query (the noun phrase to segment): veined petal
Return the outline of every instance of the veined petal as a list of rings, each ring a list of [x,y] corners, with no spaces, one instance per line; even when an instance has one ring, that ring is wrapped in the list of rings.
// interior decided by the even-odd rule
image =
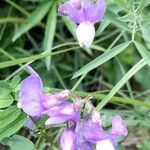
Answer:
[[[43,89],[43,85],[40,78],[36,72],[31,68],[30,67],[31,75],[24,80],[21,85],[21,88],[19,94],[19,101],[20,99],[18,106],[20,106],[23,110],[26,113],[31,116],[39,116],[43,113],[42,112],[44,109],[42,103],[40,102],[44,100],[42,99],[45,99],[45,95],[42,93]]]
[[[112,121],[112,129],[111,133],[114,134],[118,135],[119,136],[127,136],[128,132],[127,128],[122,118],[118,115],[114,117]]]
[[[74,114],[69,115],[59,114],[60,115],[51,116],[45,123],[45,125],[51,125],[65,123],[67,121],[72,121],[77,122],[75,121],[79,120],[79,115],[74,113]]]
[[[60,114],[60,112],[62,109],[68,107],[66,106],[71,104],[71,103],[67,101],[64,102],[58,105],[56,105],[52,107],[44,112],[43,113],[43,114],[47,114],[49,116],[54,116]]]
[[[109,139],[104,140],[100,141],[96,144],[96,150],[115,150],[114,146],[113,145]]]
[[[72,127],[70,128],[65,129],[61,136],[60,141],[61,149],[64,150],[74,150],[76,148],[74,144],[75,136],[74,128]]]
[[[96,4],[89,6],[91,7],[87,7],[83,10],[85,11],[86,21],[88,21],[94,24],[101,21],[105,13],[106,9],[106,4],[105,0],[97,0]]]
[[[59,105],[51,107],[47,112],[45,112],[46,114],[50,116],[50,117],[46,122],[46,124],[52,125],[53,124],[63,123],[70,120],[71,121],[75,121],[75,122],[79,120],[80,116],[80,113],[78,109],[75,105],[67,101],[65,101],[65,102]]]
[[[45,123],[45,125],[51,125],[64,123],[66,120],[66,118],[64,118],[61,116],[52,116],[54,117],[50,117]]]
[[[96,143],[101,140],[104,140],[110,138],[110,139],[114,137],[113,135],[102,130],[97,126],[96,128],[96,126],[90,127],[86,126],[88,127],[85,126],[83,129],[83,134],[85,139],[90,142],[95,143]]]
[[[106,10],[106,4],[105,0],[96,0],[98,1],[94,4],[91,3],[90,0],[71,0],[67,2],[60,6],[58,10],[62,15],[68,15],[72,21],[77,22],[75,23],[90,22],[94,24],[97,22],[101,21],[103,17]]]
[[[50,94],[47,94],[46,97],[45,101],[42,102],[44,106],[48,109],[49,109],[54,106],[56,106],[56,107],[60,104],[67,100],[68,99],[70,95],[70,91],[68,90],[64,90],[58,93],[48,95]]]

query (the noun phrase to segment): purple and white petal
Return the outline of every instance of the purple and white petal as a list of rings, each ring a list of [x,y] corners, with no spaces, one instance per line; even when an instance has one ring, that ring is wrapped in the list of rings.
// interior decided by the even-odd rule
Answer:
[[[118,115],[114,117],[112,121],[112,129],[111,133],[119,136],[127,136],[128,132],[127,128],[122,118]]]
[[[70,91],[69,90],[65,90],[58,93],[48,95],[50,94],[47,94],[46,97],[45,101],[42,102],[44,106],[48,109],[54,106],[56,106],[62,103],[68,99],[70,95]]]
[[[74,128],[73,127],[65,129],[61,136],[60,141],[60,145],[62,150],[75,150],[75,148],[76,148],[74,144],[75,136]]]
[[[42,92],[43,88],[43,87],[40,77],[34,74],[32,74],[24,80],[21,85],[21,88],[19,94],[19,100],[20,100],[18,105],[24,110],[24,112],[28,114],[28,115],[35,116],[40,116],[44,110],[44,108],[41,102],[42,101],[45,99],[45,94],[44,96]]]
[[[45,125],[50,125],[61,124],[66,122],[66,118],[63,117],[59,115],[58,116],[54,116],[49,118],[45,123]]]

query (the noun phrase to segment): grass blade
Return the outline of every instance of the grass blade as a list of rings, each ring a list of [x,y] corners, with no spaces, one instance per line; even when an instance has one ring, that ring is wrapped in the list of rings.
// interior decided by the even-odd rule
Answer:
[[[110,94],[107,94],[105,98],[98,104],[97,109],[100,110],[106,105],[117,92],[131,77],[143,67],[146,65],[146,61],[145,63],[144,59],[141,59],[138,63],[131,68],[123,77],[114,87],[109,93]]]
[[[40,22],[46,14],[49,8],[51,3],[50,2],[46,2],[44,3],[35,10],[27,19],[21,26],[18,30],[13,37],[12,41],[15,41],[21,36],[32,28]]]
[[[147,63],[150,67],[150,52],[143,46],[138,42],[136,41],[134,41],[134,43],[137,49],[143,58]]]
[[[130,43],[131,42],[128,42],[118,45],[115,47],[105,52],[101,55],[86,65],[79,70],[74,74],[72,78],[75,78],[83,74],[85,74],[97,67],[101,65],[117,55],[118,54],[122,52],[123,50],[127,48]]]
[[[44,51],[51,50],[52,48],[54,38],[55,34],[56,26],[57,15],[56,10],[56,4],[54,3],[51,8],[49,12],[49,14],[47,20],[46,26],[45,35],[43,43]],[[51,58],[51,56],[50,56],[46,58],[46,64],[47,70],[50,70]]]

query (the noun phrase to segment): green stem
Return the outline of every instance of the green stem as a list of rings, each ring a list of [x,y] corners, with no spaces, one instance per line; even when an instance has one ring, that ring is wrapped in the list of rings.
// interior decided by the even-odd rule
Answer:
[[[11,66],[18,65],[29,61],[33,61],[49,56],[56,55],[66,52],[74,50],[76,50],[80,47],[73,47],[71,48],[70,48],[56,52],[52,52],[50,51],[49,53],[49,51],[42,53],[38,55],[35,55],[28,57],[18,59],[2,62],[0,64],[0,69],[3,68],[10,67]]]
[[[17,18],[7,17],[5,18],[1,18],[0,20],[0,24],[11,23],[22,22],[26,19],[21,18]]]
[[[35,144],[34,150],[39,150],[43,140],[43,134],[41,133],[38,138]]]
[[[26,16],[29,16],[29,13],[23,8],[10,0],[5,0],[5,1],[15,8],[21,12]]]
[[[150,104],[142,102],[140,100],[129,98],[123,98],[115,96],[113,96],[110,101],[110,102],[114,102],[128,104],[139,106],[146,107],[144,108],[149,108],[150,110]],[[94,98],[92,99],[96,99],[101,101],[102,100],[107,96],[103,94],[99,94],[92,92],[91,93],[89,92],[75,91],[73,92],[78,96],[82,97],[86,97],[90,95]],[[64,89],[60,89],[50,88],[50,92],[59,91],[63,90]]]

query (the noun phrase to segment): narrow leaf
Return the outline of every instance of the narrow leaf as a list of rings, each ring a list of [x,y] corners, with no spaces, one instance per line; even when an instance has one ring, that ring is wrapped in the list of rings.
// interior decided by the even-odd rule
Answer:
[[[77,39],[76,34],[77,25],[73,22],[67,17],[62,17],[63,20],[67,28],[75,39]]]
[[[51,8],[49,12],[49,14],[47,20],[45,32],[44,42],[43,43],[44,51],[50,50],[51,52],[52,47],[55,34],[56,26],[57,13],[56,12],[56,3],[54,3]],[[51,56],[50,56],[46,58],[46,65],[48,71],[50,69],[51,57]]]
[[[115,25],[121,29],[126,30],[124,31],[129,31],[129,29],[128,25],[124,22],[123,22],[116,18],[120,17],[111,11],[112,10],[107,9],[107,11],[105,17],[107,19],[113,24]]]
[[[43,18],[46,14],[49,8],[51,3],[50,2],[46,2],[44,3],[35,10],[27,19],[21,26],[18,30],[18,32],[16,32],[12,40],[15,41],[17,39],[32,28],[38,24]]]
[[[147,63],[149,66],[150,68],[150,52],[148,50],[147,51],[145,47],[138,42],[134,41],[134,43],[137,49],[143,58]]]
[[[79,70],[74,74],[72,78],[75,78],[83,74],[85,74],[97,67],[101,65],[117,55],[118,54],[120,53],[127,48],[130,43],[131,42],[128,42],[118,45],[115,47],[105,52],[101,55],[86,65]]]
[[[112,98],[119,90],[129,79],[143,67],[146,65],[146,61],[145,63],[144,59],[141,59],[138,63],[131,68],[122,78],[114,87],[109,93],[110,94],[107,94],[105,98],[98,104],[97,109],[100,110],[109,102]]]

